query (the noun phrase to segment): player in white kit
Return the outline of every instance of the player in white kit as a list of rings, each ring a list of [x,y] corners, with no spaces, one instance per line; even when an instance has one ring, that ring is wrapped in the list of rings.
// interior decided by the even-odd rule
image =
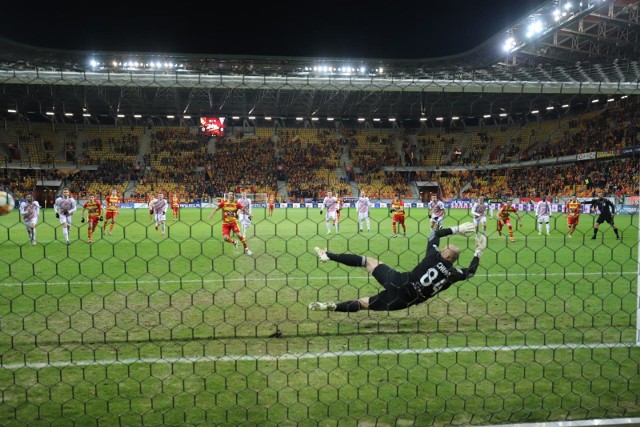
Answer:
[[[362,232],[363,230],[363,222],[365,222],[367,227],[367,231],[371,231],[370,227],[369,210],[372,204],[370,201],[369,197],[366,196],[365,192],[361,192],[359,197],[356,203],[356,207],[358,212],[359,224],[359,231]]]
[[[546,231],[547,235],[550,235],[550,224],[551,208],[551,204],[548,200],[546,196],[545,196],[536,204],[535,211],[537,219],[538,235],[542,235],[542,224],[544,223],[546,227]]]
[[[446,212],[444,203],[437,199],[437,194],[432,194],[431,201],[428,205],[430,218],[431,218],[431,228],[434,230],[439,230],[443,228],[443,223],[445,216]]]
[[[162,232],[162,236],[164,236],[166,232],[166,212],[169,206],[168,200],[164,198],[164,193],[158,193],[157,197],[150,202],[150,206],[154,214],[155,225],[155,229],[157,232],[161,225]]]
[[[238,217],[241,227],[241,231],[242,235],[246,237],[246,229],[251,226],[252,214],[252,202],[250,198],[248,198],[247,193],[243,191],[240,198],[236,201],[244,207],[238,213]]]
[[[63,233],[67,245],[70,245],[69,233],[72,222],[72,218],[77,206],[76,200],[71,196],[69,188],[64,188],[61,196],[57,198],[54,204],[54,209],[57,218],[59,218],[60,222],[63,226]]]
[[[476,236],[479,232],[480,225],[482,227],[482,231],[486,236],[487,220],[487,212],[489,212],[492,220],[493,218],[493,210],[489,204],[490,203],[485,202],[484,196],[479,196],[476,202],[472,205],[471,212],[473,219],[473,223],[476,228]]]
[[[26,194],[26,200],[22,201],[19,207],[19,211],[21,215],[30,239],[32,245],[36,245],[36,227],[39,216],[40,210],[40,206],[38,201],[33,200],[33,196],[30,194]]]
[[[339,230],[338,225],[337,212],[340,207],[337,197],[335,197],[331,191],[328,191],[326,196],[323,200],[320,213],[322,214],[324,209],[326,209],[326,213],[325,220],[327,230],[327,234],[331,234],[331,228],[332,222],[335,227],[337,234]]]

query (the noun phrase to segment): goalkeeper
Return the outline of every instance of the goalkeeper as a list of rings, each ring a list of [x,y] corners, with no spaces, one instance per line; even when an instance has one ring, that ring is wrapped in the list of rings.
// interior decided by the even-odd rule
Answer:
[[[331,260],[346,265],[356,267],[365,267],[385,289],[376,295],[353,300],[336,303],[332,302],[314,302],[308,305],[309,310],[318,311],[356,312],[362,309],[378,311],[388,311],[401,310],[421,303],[448,288],[456,282],[473,277],[479,265],[479,259],[487,244],[486,236],[481,234],[476,237],[475,254],[468,268],[461,269],[454,267],[461,251],[455,244],[449,244],[441,250],[438,248],[441,237],[456,234],[467,236],[475,233],[475,226],[469,222],[456,227],[446,228],[431,232],[427,245],[426,257],[410,272],[399,272],[375,259],[359,255],[349,254],[335,254],[316,247],[315,251],[321,261],[325,262]]]

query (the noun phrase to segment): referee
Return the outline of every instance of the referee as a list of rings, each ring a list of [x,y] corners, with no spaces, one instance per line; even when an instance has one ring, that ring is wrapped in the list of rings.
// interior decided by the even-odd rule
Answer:
[[[597,192],[598,197],[589,201],[584,202],[584,204],[590,204],[599,210],[599,215],[594,226],[593,235],[591,239],[595,239],[600,225],[604,222],[610,223],[618,241],[620,239],[618,229],[614,224],[615,206],[611,201],[605,198],[602,190]]]

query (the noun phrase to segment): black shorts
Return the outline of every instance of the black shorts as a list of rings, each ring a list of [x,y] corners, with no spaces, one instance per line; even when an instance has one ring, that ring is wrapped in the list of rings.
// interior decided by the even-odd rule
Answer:
[[[614,224],[613,216],[611,215],[606,215],[600,214],[596,220],[597,224],[601,224],[604,222],[608,222],[612,227]]]
[[[409,281],[409,272],[399,272],[384,264],[380,264],[372,272],[373,277],[384,287],[383,291],[369,298],[369,309],[376,311],[391,311],[404,309],[421,302],[418,298],[417,292]]]

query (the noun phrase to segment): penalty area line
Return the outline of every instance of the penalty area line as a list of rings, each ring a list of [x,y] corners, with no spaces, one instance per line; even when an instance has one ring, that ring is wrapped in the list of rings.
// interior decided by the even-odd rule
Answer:
[[[489,352],[493,353],[522,351],[559,350],[590,350],[597,349],[630,348],[636,347],[637,343],[594,343],[592,344],[565,344],[501,346],[452,347],[417,349],[400,349],[362,350],[313,353],[309,352],[278,355],[241,355],[174,357],[113,359],[60,361],[56,361],[37,363],[30,362],[18,363],[1,363],[0,367],[9,370],[15,370],[24,368],[37,369],[94,366],[103,366],[145,364],[191,364],[205,362],[210,363],[248,361],[278,361],[348,357],[416,355],[424,355],[446,353],[468,353]]]

